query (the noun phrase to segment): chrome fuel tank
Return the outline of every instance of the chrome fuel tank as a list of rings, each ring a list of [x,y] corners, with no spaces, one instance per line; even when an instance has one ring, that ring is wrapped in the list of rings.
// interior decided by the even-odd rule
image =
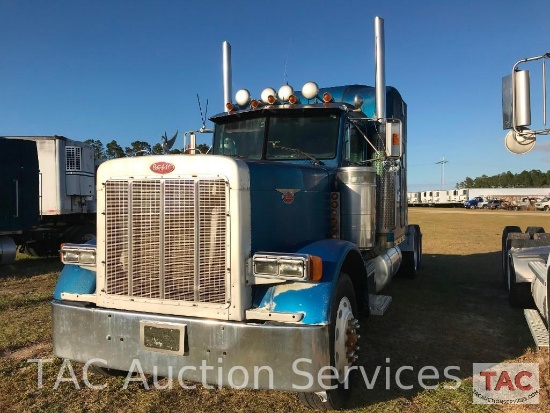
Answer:
[[[337,171],[337,183],[341,198],[340,214],[341,212],[341,238],[347,240],[356,244],[360,250],[373,248],[375,241],[376,217],[376,172],[374,168],[370,167],[347,167],[341,168]]]

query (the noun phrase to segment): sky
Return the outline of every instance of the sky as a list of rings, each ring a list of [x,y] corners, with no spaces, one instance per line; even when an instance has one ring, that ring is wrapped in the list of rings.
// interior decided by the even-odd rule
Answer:
[[[166,130],[169,138],[179,130],[178,147],[183,147],[183,132],[199,129],[202,123],[197,98],[199,94],[203,115],[208,101],[207,118],[224,110],[222,76],[222,41],[228,41],[232,48],[233,92],[246,87],[256,99],[266,86],[277,89],[287,81],[297,91],[310,79],[323,87],[357,84],[374,85],[374,16],[385,19],[386,83],[397,88],[408,105],[408,190],[451,189],[466,178],[535,169],[550,170],[550,137],[539,137],[533,151],[523,155],[512,155],[505,149],[502,122],[501,82],[518,60],[550,52],[550,5],[548,0],[417,0],[372,1],[368,0],[188,1],[103,0],[87,1],[63,0],[0,0],[0,136],[21,135],[61,135],[75,140],[98,139],[105,144],[114,139],[123,147],[138,139],[156,145]],[[542,129],[541,67],[540,63],[524,67],[531,70],[533,127]],[[444,169],[436,163],[445,159]]]

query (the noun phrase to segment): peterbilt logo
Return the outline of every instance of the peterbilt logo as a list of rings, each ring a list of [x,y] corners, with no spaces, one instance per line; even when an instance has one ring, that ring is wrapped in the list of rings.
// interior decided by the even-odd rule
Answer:
[[[295,198],[294,194],[299,191],[301,190],[299,189],[276,189],[278,192],[282,194],[281,198],[284,203],[289,204],[293,203]]]
[[[175,165],[171,163],[170,163],[162,161],[154,163],[150,166],[150,170],[154,172],[155,173],[162,174],[166,174],[171,172],[175,170]]]

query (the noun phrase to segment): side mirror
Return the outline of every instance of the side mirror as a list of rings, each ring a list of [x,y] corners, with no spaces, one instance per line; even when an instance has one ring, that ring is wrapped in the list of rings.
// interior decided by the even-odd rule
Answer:
[[[530,79],[528,70],[519,70],[510,75],[502,78],[502,101],[503,123],[503,129],[513,129],[527,126],[531,124],[530,91]]]
[[[388,119],[385,125],[386,133],[386,156],[391,159],[400,159],[403,153],[403,149],[402,122],[397,119]]]

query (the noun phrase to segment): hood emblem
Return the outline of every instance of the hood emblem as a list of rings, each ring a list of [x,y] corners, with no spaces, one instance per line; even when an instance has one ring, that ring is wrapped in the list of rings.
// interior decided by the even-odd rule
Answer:
[[[300,189],[276,189],[278,192],[282,194],[281,198],[284,203],[289,204],[293,203],[295,198],[294,194],[300,191]]]
[[[171,163],[162,161],[158,162],[156,162],[150,165],[150,170],[155,173],[162,174],[166,174],[171,172],[175,170],[175,165]]]

